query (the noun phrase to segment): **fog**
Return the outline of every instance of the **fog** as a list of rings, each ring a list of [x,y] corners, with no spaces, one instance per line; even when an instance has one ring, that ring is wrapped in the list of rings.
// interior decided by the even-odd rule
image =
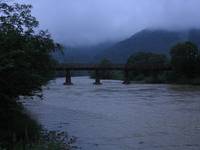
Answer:
[[[147,28],[161,28],[171,30],[177,30],[193,28],[198,28],[200,25],[200,0],[22,0],[26,3],[29,3],[33,5],[33,13],[37,18],[40,22],[40,28],[44,29],[48,29],[51,33],[54,39],[61,43],[65,45],[88,45],[95,44],[108,41],[112,41],[121,40],[128,37],[141,30]],[[19,0],[16,2],[23,2]]]

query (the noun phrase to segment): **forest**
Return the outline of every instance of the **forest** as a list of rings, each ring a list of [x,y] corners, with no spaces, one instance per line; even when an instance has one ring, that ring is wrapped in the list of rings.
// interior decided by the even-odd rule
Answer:
[[[185,42],[179,43],[175,45],[171,48],[170,53],[169,55],[162,54],[150,52],[138,52],[131,55],[128,59],[126,64],[129,65],[146,65],[144,64],[153,65],[169,65],[173,68],[172,69],[171,71],[152,72],[146,71],[130,71],[129,76],[129,80],[132,81],[140,83],[166,83],[187,84],[191,84],[196,85],[200,84],[200,67],[199,69],[200,63],[200,52],[198,48],[194,43],[187,41]],[[123,72],[115,71],[103,71],[105,72],[101,72],[101,79],[118,79],[122,80],[123,78]],[[112,62],[108,59],[104,58],[99,64],[101,66],[105,66],[112,65]],[[91,77],[94,77],[94,74],[92,72]]]

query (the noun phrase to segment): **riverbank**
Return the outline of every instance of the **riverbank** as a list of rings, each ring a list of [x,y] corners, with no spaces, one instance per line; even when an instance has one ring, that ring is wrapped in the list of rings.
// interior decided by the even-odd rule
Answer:
[[[33,144],[32,142],[30,143],[27,141],[25,144],[24,141],[19,142],[14,144],[14,146],[10,149],[13,150],[70,150],[75,146],[70,146],[75,142],[75,138],[69,138],[69,137],[65,132],[61,132],[51,131],[43,130],[41,133],[41,134],[37,140]],[[0,146],[0,150],[6,150],[5,148],[1,148]]]
[[[145,79],[137,81],[139,80],[133,80],[129,81],[132,83],[141,84],[166,84],[181,85],[193,85],[200,86],[200,78],[188,79],[184,78],[180,79],[182,78],[175,80],[177,81],[168,81],[160,79],[147,78]]]
[[[145,84],[167,84],[188,85],[200,85],[200,77],[196,75],[195,75],[192,77],[186,77],[182,75],[177,75],[172,71],[163,71],[165,72],[151,73],[147,74],[139,73],[129,72],[129,76],[128,78],[131,83]],[[124,80],[124,72],[120,71],[113,71],[109,73],[109,77],[105,76],[104,76],[100,79],[107,80]],[[90,78],[95,79],[95,77],[94,73],[91,73],[90,76]]]
[[[32,118],[30,113],[28,113],[27,109],[25,109],[21,102],[17,101],[17,102],[13,101],[8,102],[8,100],[4,101],[3,100],[5,99],[1,99],[0,104],[1,102],[0,119],[1,117],[0,130],[0,150],[22,150],[26,149],[31,150],[61,150],[59,149],[65,150],[69,150],[72,148],[72,144],[76,141],[74,137],[70,137],[66,132],[62,132],[46,130],[44,128],[35,118]],[[5,105],[9,105],[9,107],[7,106]]]

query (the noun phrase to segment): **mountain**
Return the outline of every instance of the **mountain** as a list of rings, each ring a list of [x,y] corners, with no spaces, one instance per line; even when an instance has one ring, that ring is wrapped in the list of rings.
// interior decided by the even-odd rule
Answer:
[[[98,58],[106,58],[110,60],[115,63],[125,63],[129,56],[136,52],[141,51],[145,51],[158,53],[169,54],[170,48],[174,45],[179,42],[187,41],[191,41],[200,46],[200,31],[199,29],[195,29],[178,31],[158,30],[150,30],[146,29],[139,32],[135,34],[131,37],[120,42],[116,44],[104,51],[99,55],[98,54]]]
[[[110,42],[105,42],[107,43],[102,43],[97,45],[91,46],[87,46],[75,47],[65,46],[63,52],[64,53],[58,52],[54,53],[53,56],[53,57],[61,63],[86,63],[84,64],[91,63],[98,63],[101,59],[100,57],[96,57],[96,56],[100,56],[105,50],[114,45],[114,43]]]
[[[62,63],[98,63],[104,58],[108,58],[111,62],[116,63],[125,63],[130,55],[134,54],[133,53],[141,51],[145,52],[150,52],[161,53],[169,55],[170,48],[174,45],[178,43],[178,42],[191,41],[198,45],[200,48],[200,29],[194,29],[177,31],[161,30],[156,30],[145,29],[135,34],[129,38],[124,40],[123,41],[114,43],[110,42],[100,44],[93,46],[72,47],[66,46],[63,52],[63,54],[56,52],[53,56]]]

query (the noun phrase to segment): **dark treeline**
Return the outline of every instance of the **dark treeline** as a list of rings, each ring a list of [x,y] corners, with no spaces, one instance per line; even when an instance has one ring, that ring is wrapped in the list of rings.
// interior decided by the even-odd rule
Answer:
[[[18,149],[17,146],[23,143],[23,147],[27,143],[32,143],[39,139],[41,129],[37,122],[29,117],[25,112],[22,106],[18,101],[20,96],[32,96],[36,92],[41,90],[41,86],[47,83],[52,78],[54,73],[51,68],[57,63],[51,58],[51,52],[62,47],[58,44],[54,43],[47,31],[35,31],[39,24],[35,17],[34,18],[31,14],[32,5],[10,4],[0,1],[0,148],[11,149]]]
[[[156,65],[163,65],[167,64],[172,66],[172,70],[170,71],[155,72],[143,71],[130,71],[129,76],[129,80],[147,83],[168,83],[189,84],[200,84],[200,51],[199,51],[197,46],[194,44],[190,42],[182,42],[184,43],[179,43],[173,46],[170,51],[169,56],[163,55],[165,54],[160,54],[149,52],[141,52],[135,53],[128,58],[127,63],[129,65],[143,65],[147,64]],[[104,79],[123,79],[123,72],[103,71],[105,72],[101,72],[101,78]],[[103,59],[100,63],[100,65],[105,66],[111,65],[112,63],[107,59]],[[91,77],[94,77],[93,73]]]

